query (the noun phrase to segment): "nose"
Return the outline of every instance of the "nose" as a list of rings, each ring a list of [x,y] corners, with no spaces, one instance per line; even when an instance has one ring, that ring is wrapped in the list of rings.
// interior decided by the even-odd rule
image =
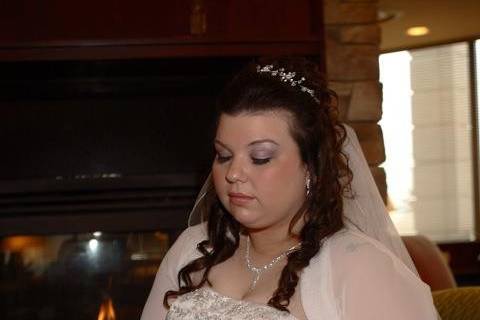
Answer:
[[[227,182],[231,183],[242,182],[242,183],[247,181],[247,175],[246,175],[244,166],[242,163],[241,159],[232,159],[226,173],[225,177]]]

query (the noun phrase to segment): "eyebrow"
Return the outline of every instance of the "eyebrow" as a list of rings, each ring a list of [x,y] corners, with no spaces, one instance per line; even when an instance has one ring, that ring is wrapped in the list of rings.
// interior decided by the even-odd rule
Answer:
[[[273,144],[277,146],[279,146],[279,144],[273,140],[269,139],[259,139],[261,140],[256,140],[249,143],[248,146],[251,146],[264,143],[269,143]],[[215,139],[214,142],[229,150],[231,149],[225,144],[217,139]]]

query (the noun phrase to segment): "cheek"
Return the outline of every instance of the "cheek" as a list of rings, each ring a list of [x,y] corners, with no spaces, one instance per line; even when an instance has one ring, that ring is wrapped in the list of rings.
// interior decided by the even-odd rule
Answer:
[[[217,164],[213,164],[212,167],[212,177],[215,189],[217,194],[222,201],[223,201],[222,197],[224,197],[225,193],[226,186],[225,173],[225,169]]]
[[[297,163],[285,163],[280,166],[264,171],[257,181],[257,182],[262,184],[262,193],[263,193],[276,201],[287,198],[296,197],[303,192],[302,188],[304,185],[304,177],[303,172]]]

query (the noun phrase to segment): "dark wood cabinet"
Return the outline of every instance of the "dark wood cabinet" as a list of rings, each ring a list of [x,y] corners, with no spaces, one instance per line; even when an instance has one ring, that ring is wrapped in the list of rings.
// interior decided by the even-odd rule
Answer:
[[[80,1],[69,1],[47,0],[41,2],[32,0],[4,1],[0,5],[0,60],[43,60],[157,58],[177,56],[215,56],[238,55],[293,54],[317,54],[323,50],[323,17],[321,0],[178,0],[174,1],[150,0],[130,1],[126,0]]]

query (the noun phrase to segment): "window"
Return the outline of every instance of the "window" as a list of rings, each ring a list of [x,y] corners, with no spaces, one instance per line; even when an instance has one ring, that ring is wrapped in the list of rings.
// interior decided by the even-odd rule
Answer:
[[[477,123],[480,123],[478,116],[479,117],[480,117],[480,113],[478,111],[478,106],[480,99],[480,40],[476,40],[475,43],[475,74],[476,90],[476,94],[477,114]]]
[[[452,241],[473,239],[475,234],[474,225],[475,206],[474,175],[475,158],[472,152],[473,141],[471,88],[470,77],[470,47],[468,41],[452,44],[384,54],[380,56],[380,79],[383,84],[383,118],[381,122],[385,142],[386,160],[383,166],[386,170],[389,200],[388,206],[393,220],[401,234],[423,234],[437,241]],[[479,47],[478,40],[475,47]]]

